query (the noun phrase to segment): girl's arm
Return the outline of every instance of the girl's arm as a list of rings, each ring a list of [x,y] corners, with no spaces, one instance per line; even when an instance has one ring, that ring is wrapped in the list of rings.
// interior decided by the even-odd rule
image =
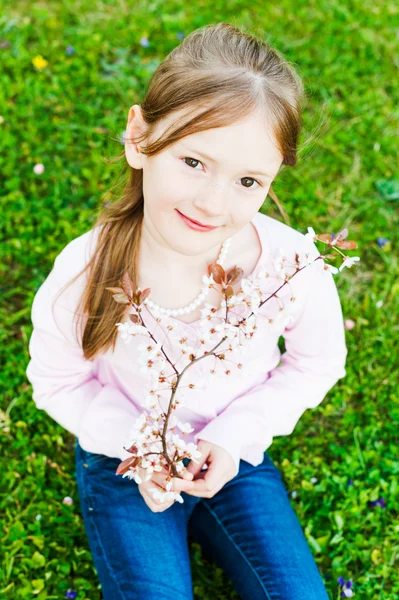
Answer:
[[[346,375],[345,364],[348,351],[346,347],[342,310],[335,282],[331,273],[323,269],[322,259],[317,261],[299,273],[296,277],[304,276],[306,280],[302,282],[306,291],[305,296],[293,324],[285,329],[283,333],[286,351],[281,357],[282,364],[271,371],[268,379],[232,401],[221,413],[196,434],[195,441],[202,439],[221,446],[230,452],[236,463],[237,473],[240,458],[247,459],[251,452],[264,452],[272,443],[273,437],[291,434],[301,416],[307,408],[313,408],[320,404],[328,392],[338,380]]]
[[[92,362],[85,359],[75,333],[75,324],[73,317],[84,283],[84,276],[81,277],[62,293],[52,307],[57,294],[70,279],[79,272],[84,254],[83,242],[87,241],[87,233],[69,244],[56,259],[53,269],[36,294],[32,307],[32,321],[34,327],[29,346],[31,359],[27,368],[27,376],[33,387],[33,399],[39,409],[45,410],[55,421],[78,438],[81,445],[86,451],[104,454],[108,456],[123,459],[132,456],[122,448],[129,430],[139,413],[132,403],[118,387],[110,384],[102,385],[95,375]]]

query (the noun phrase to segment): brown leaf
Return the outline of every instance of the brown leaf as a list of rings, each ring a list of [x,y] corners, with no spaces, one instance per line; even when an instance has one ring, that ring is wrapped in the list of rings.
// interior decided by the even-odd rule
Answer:
[[[341,241],[336,243],[335,245],[339,248],[342,249],[350,250],[358,248],[358,246],[356,242],[351,240],[344,240],[346,241]]]
[[[115,294],[122,293],[123,293],[123,289],[119,287],[106,287],[105,289]]]
[[[116,475],[122,475],[128,471],[130,467],[130,466],[135,467],[138,463],[140,459],[140,457],[129,457],[121,462],[118,466],[116,471]]]
[[[243,269],[235,266],[227,273],[227,277],[226,279],[228,284],[233,285],[237,284],[242,278],[244,273]]]
[[[213,264],[208,265],[208,276],[213,275],[213,278],[215,282],[219,284],[223,281],[225,281],[225,272],[222,266],[216,263],[211,263]]]
[[[228,298],[234,295],[234,291],[231,285],[228,285],[224,291],[225,297]]]
[[[133,444],[133,445],[126,449],[127,452],[128,450],[128,452],[136,454],[138,452],[138,448],[136,444]]]
[[[114,294],[113,297],[116,302],[122,304],[130,304],[130,301],[128,297],[123,293],[121,294]]]
[[[318,239],[327,243],[331,243],[332,239],[332,235],[327,233],[325,234],[318,234]]]
[[[348,233],[348,229],[346,228],[341,231],[335,236],[335,239],[340,241],[345,239],[347,237]]]
[[[134,292],[133,288],[133,284],[129,274],[126,272],[123,277],[122,282],[122,284],[123,290],[128,297],[131,298],[133,297],[133,292]]]
[[[139,305],[141,305],[150,294],[151,290],[151,288],[147,288],[140,292],[139,297]]]
[[[135,324],[136,324],[140,323],[140,319],[138,315],[136,314],[129,314],[129,319]]]

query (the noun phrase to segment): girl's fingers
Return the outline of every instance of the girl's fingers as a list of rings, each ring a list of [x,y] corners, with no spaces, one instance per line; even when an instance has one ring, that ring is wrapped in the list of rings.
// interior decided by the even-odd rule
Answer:
[[[194,475],[185,468],[180,472],[180,478],[191,481],[193,479]],[[157,473],[167,476],[168,472],[166,468],[164,467],[163,466],[163,470]]]
[[[174,491],[175,492],[187,492],[194,487],[194,482],[192,482],[192,474],[183,472],[181,473],[184,478],[178,477],[172,477],[170,481],[172,482],[171,490],[166,490],[168,472],[164,467],[162,471],[156,471],[152,473],[151,479],[144,481],[146,476],[146,469],[139,468],[143,483],[139,485],[141,493],[146,503],[153,512],[161,512],[169,508],[174,504],[175,500],[169,500],[162,502],[159,498],[157,499],[153,498],[152,494],[149,490],[153,487],[159,488],[160,492]]]
[[[194,484],[193,482],[188,480],[175,477],[171,479],[172,484],[171,491],[175,491],[180,492],[189,490],[193,488]],[[163,474],[160,472],[155,475],[155,473],[150,481],[156,482],[160,486],[166,491],[166,486],[167,482],[166,479],[167,473]]]
[[[180,473],[180,477],[173,478],[176,479],[183,479],[188,481],[192,481],[194,477],[193,473],[189,472],[185,467]],[[159,475],[163,477],[164,478],[166,478],[168,474],[168,470],[164,467],[163,466],[162,471],[154,471],[153,473],[153,477]],[[146,470],[141,467],[139,467],[140,474],[143,479],[145,478],[146,474]]]
[[[193,481],[193,475],[185,470],[181,472],[181,477],[173,477],[169,480],[172,482],[172,490],[180,492],[181,491],[185,491],[191,489],[193,486],[192,479]],[[162,471],[154,471],[150,481],[154,481],[166,490],[167,479],[168,475],[168,471],[164,466]],[[145,477],[145,473],[143,469],[143,480]]]
[[[162,512],[173,505],[175,501],[168,501],[163,503],[158,499],[154,499],[151,492],[150,492],[145,488],[141,488],[141,493],[148,507],[154,512]],[[156,484],[151,487],[160,487]]]

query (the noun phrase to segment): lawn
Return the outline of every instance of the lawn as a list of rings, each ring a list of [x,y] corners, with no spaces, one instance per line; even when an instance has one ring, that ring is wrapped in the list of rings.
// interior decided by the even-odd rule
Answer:
[[[345,227],[360,248],[346,253],[362,257],[360,263],[336,277],[347,328],[347,372],[317,408],[306,412],[291,436],[276,438],[268,452],[281,470],[291,498],[324,579],[331,599],[340,598],[339,577],[352,580],[355,599],[394,600],[399,597],[398,561],[399,543],[398,363],[393,341],[398,338],[399,272],[397,246],[399,187],[398,157],[398,107],[399,5],[388,0],[250,2],[205,0],[196,3],[123,1],[0,2],[0,108],[1,280],[0,335],[1,371],[0,438],[2,456],[0,598],[15,600],[26,598],[96,600],[102,598],[80,514],[74,470],[73,436],[36,408],[26,376],[31,301],[62,247],[92,226],[98,210],[121,191],[121,182],[114,186],[123,164],[109,161],[120,152],[129,106],[140,101],[149,78],[164,56],[196,27],[225,20],[264,38],[291,60],[304,80],[307,95],[299,164],[284,168],[273,186],[287,214],[291,226],[305,233],[310,225],[318,232],[336,232]],[[195,599],[238,599],[226,575],[202,555],[200,546],[190,545]],[[276,218],[283,218],[269,197],[261,210]]]

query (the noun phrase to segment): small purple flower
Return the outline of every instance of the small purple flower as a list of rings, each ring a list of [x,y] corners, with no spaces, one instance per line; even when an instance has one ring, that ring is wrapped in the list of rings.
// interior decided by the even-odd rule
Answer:
[[[147,37],[146,38],[145,36],[140,39],[140,45],[143,47],[147,47],[151,44],[150,43]]]
[[[390,242],[390,240],[386,238],[382,237],[378,237],[380,238],[377,238],[377,243],[380,248],[381,248],[386,244]]]
[[[76,54],[76,50],[70,45],[67,46],[65,51],[67,55],[71,55]]]
[[[345,589],[341,591],[341,597],[348,598],[354,597],[353,596],[353,591],[351,589],[347,588],[345,588]]]
[[[77,592],[74,590],[70,588],[66,591],[65,598],[70,599],[75,599],[77,595]]]
[[[179,31],[176,35],[177,39],[182,40],[185,36],[183,32]]]
[[[349,479],[347,483],[347,485],[348,487],[353,485],[353,480],[351,479]]]
[[[385,509],[386,508],[385,499],[385,498],[381,497],[383,498],[378,499],[375,501],[371,501],[369,502],[370,506],[374,507],[378,505]]]
[[[342,591],[341,592],[340,596],[343,597],[349,598],[353,597],[353,592],[352,588],[353,584],[353,581],[351,580],[346,581],[343,577],[339,577],[337,580],[338,584]]]

